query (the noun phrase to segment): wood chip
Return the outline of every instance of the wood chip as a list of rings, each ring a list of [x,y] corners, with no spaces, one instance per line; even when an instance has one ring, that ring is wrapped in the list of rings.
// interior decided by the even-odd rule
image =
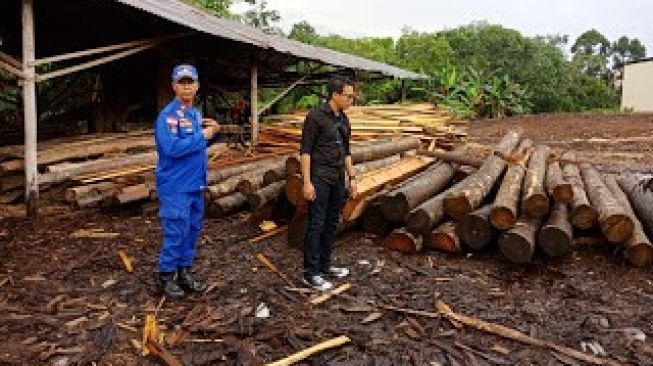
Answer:
[[[349,283],[346,283],[334,289],[333,289],[328,292],[318,296],[314,298],[309,301],[312,305],[318,305],[328,300],[334,296],[335,296],[344,292],[350,289],[353,286]]]
[[[121,235],[119,234],[121,233],[106,232],[102,229],[80,229],[70,234],[70,238],[114,238]]]
[[[379,312],[375,312],[370,314],[360,322],[362,323],[360,324],[366,324],[371,323],[379,319],[383,316],[383,313]]]
[[[133,267],[132,260],[123,250],[119,250],[118,253],[119,256],[127,272],[132,273],[133,271]]]

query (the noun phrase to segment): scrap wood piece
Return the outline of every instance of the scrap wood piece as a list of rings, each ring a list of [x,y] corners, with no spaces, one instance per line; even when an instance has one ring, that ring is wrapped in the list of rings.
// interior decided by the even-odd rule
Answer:
[[[79,229],[69,235],[72,238],[114,238],[120,235],[120,233],[106,232],[102,229]]]
[[[275,228],[249,240],[249,243],[252,244],[256,243],[277,235],[286,232],[288,229],[288,225],[284,225]]]
[[[326,301],[336,295],[338,295],[350,289],[352,286],[349,282],[344,284],[327,292],[314,298],[309,301],[312,305],[317,305],[322,303]]]
[[[552,349],[558,352],[579,360],[596,365],[619,365],[619,363],[613,360],[592,356],[568,347],[559,345],[555,343],[532,337],[513,329],[500,325],[488,322],[461,314],[456,313],[445,303],[439,300],[435,305],[440,313],[448,318],[477,329],[483,331],[522,343],[539,347]]]
[[[160,344],[152,342],[149,342],[141,345],[144,353],[147,349],[148,354],[158,356],[167,366],[183,366],[183,364],[173,355]]]
[[[279,276],[287,284],[291,287],[295,287],[294,283],[282,272],[266,257],[261,253],[257,253],[256,258],[265,265],[273,272]]]
[[[161,334],[158,327],[155,316],[154,314],[147,314],[146,316],[142,334],[142,340],[141,344],[143,357],[151,353],[150,347],[147,347],[148,344],[154,343],[158,343],[161,337]]]
[[[118,250],[118,254],[127,272],[131,273],[133,272],[133,268],[132,259],[122,250]]]
[[[305,359],[316,353],[332,348],[339,347],[352,341],[349,337],[343,335],[326,341],[313,346],[309,348],[296,353],[292,355],[277,361],[267,364],[267,366],[280,366],[291,365],[295,363]]]

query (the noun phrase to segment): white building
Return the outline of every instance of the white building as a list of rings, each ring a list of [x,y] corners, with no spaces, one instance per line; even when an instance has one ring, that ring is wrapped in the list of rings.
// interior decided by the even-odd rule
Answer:
[[[630,62],[625,65],[624,70],[622,86],[622,92],[621,109],[631,109],[636,112],[653,112],[653,57]]]

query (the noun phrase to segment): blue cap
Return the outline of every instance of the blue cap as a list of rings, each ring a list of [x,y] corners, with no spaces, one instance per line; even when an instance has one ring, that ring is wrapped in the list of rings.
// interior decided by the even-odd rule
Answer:
[[[195,81],[198,81],[198,74],[197,69],[193,66],[189,64],[181,64],[174,67],[172,73],[172,78],[173,82],[177,82],[184,78],[190,78]]]

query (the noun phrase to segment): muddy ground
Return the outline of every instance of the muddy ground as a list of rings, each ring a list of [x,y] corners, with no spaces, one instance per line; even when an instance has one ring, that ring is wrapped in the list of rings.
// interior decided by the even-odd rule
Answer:
[[[549,260],[539,253],[530,265],[510,265],[494,247],[482,252],[454,256],[430,251],[419,255],[405,255],[383,249],[382,238],[353,229],[339,237],[334,254],[336,263],[350,267],[352,275],[345,280],[354,286],[344,294],[315,307],[307,304],[308,295],[290,289],[255,257],[262,252],[299,286],[302,253],[287,246],[283,234],[251,245],[248,240],[260,234],[259,229],[249,223],[249,215],[243,212],[224,219],[207,219],[195,271],[211,285],[208,293],[162,303],[156,317],[168,334],[183,324],[190,334],[169,350],[185,365],[255,365],[275,360],[330,338],[345,334],[353,340],[349,345],[317,354],[300,365],[584,365],[560,353],[503,339],[469,327],[455,328],[448,320],[401,313],[381,308],[391,306],[434,312],[436,301],[442,300],[456,312],[506,326],[538,338],[581,350],[583,345],[600,346],[611,359],[627,364],[652,365],[653,361],[653,270],[629,267],[608,245],[583,245],[573,255],[559,260]],[[158,306],[161,299],[153,291],[157,252],[162,233],[155,213],[144,214],[138,209],[70,211],[59,202],[53,192],[39,221],[8,219],[0,221],[0,365],[163,365],[153,357],[140,357],[129,341],[142,336],[129,330],[130,325],[140,332],[145,315]],[[529,138],[555,147],[577,149],[583,158],[598,159],[605,164],[646,169],[651,166],[653,116],[585,116],[555,115],[471,122],[469,142],[480,152],[500,138],[507,127],[521,125]],[[75,238],[70,235],[80,229],[98,229],[119,235],[113,238]],[[134,273],[127,273],[116,253],[121,249],[134,259]],[[269,310],[269,318],[256,318],[256,310],[262,302]],[[628,334],[632,327],[647,335],[644,342]],[[187,319],[191,311],[202,319]],[[218,339],[211,343],[198,343],[208,339]],[[378,312],[376,320],[367,317]]]

